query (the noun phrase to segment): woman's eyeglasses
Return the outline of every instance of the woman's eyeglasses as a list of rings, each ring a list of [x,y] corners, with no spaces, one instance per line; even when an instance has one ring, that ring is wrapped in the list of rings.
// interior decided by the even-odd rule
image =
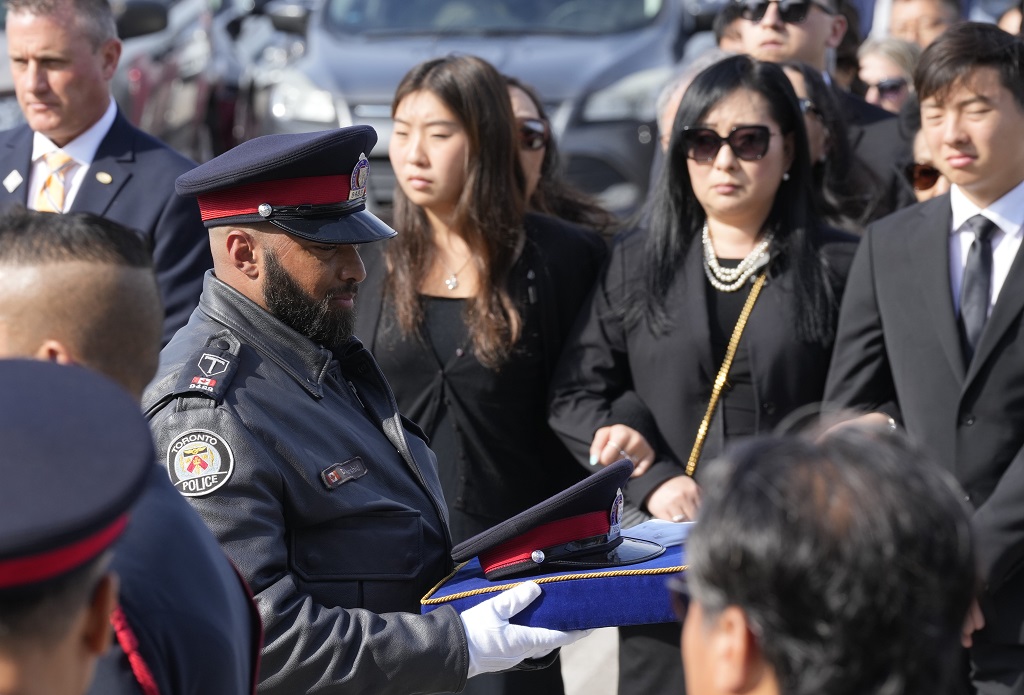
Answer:
[[[931,165],[915,163],[911,163],[906,166],[905,171],[905,175],[915,190],[920,191],[925,191],[935,187],[941,172]]]
[[[522,149],[534,151],[542,149],[548,144],[549,132],[548,125],[544,120],[535,118],[521,118],[517,119],[520,141],[520,145]]]
[[[876,88],[881,99],[891,99],[899,96],[907,86],[907,80],[903,78],[890,78],[881,81],[875,84],[866,84],[867,88]]]
[[[835,11],[827,5],[809,0],[747,0],[740,3],[740,16],[755,23],[761,21],[765,15],[770,4],[774,3],[778,5],[779,16],[785,24],[799,24],[805,20],[811,6],[815,5],[829,15],[834,15]]]
[[[712,162],[716,157],[723,144],[728,144],[734,155],[741,160],[748,161],[760,160],[767,152],[772,134],[767,126],[759,125],[735,127],[727,137],[721,137],[713,129],[702,127],[684,127],[681,136],[687,157],[699,162]]]

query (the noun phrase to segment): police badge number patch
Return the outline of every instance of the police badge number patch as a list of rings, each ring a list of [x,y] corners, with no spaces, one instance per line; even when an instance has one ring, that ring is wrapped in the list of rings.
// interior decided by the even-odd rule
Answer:
[[[231,477],[234,467],[233,453],[225,440],[214,432],[200,429],[194,429],[185,432],[175,438],[167,449],[167,464],[170,480],[183,496],[196,497],[207,495],[223,486]]]

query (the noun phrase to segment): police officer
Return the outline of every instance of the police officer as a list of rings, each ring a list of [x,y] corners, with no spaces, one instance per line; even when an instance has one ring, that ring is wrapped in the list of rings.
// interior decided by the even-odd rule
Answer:
[[[390,389],[369,352],[352,335],[355,299],[365,272],[355,245],[387,239],[396,233],[364,209],[369,152],[377,139],[372,127],[359,126],[316,133],[276,135],[253,139],[177,178],[178,194],[197,197],[202,217],[210,230],[215,269],[206,276],[200,306],[163,352],[159,372],[143,401],[172,482],[203,516],[254,591],[265,627],[259,691],[265,693],[369,692],[414,693],[462,690],[468,677],[548,656],[580,635],[508,624],[508,620],[541,592],[530,582],[495,598],[492,608],[463,619],[451,608],[419,616],[419,599],[452,570],[445,508],[433,458],[418,427],[401,417]]]
[[[7,695],[81,695],[89,685],[97,659],[111,644],[110,616],[117,604],[118,578],[110,569],[112,548],[129,523],[129,511],[144,489],[153,458],[152,440],[136,403],[114,383],[78,367],[66,367],[42,361],[0,360],[0,477],[0,641],[0,693]]]

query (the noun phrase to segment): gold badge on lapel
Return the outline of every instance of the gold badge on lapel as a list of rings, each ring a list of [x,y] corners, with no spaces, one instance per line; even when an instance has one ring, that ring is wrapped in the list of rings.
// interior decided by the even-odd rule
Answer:
[[[113,182],[113,177],[108,173],[104,171],[100,171],[96,173],[95,177],[98,182],[102,184],[109,184]]]

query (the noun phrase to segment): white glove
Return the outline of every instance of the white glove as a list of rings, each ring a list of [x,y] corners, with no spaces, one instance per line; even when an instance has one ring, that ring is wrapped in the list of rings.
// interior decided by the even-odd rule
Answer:
[[[461,615],[467,638],[470,663],[468,677],[473,677],[480,674],[510,669],[526,659],[541,658],[557,648],[568,645],[589,634],[588,630],[566,632],[542,628],[523,626],[509,623],[509,619],[524,609],[543,592],[536,582],[525,582],[465,611]]]

